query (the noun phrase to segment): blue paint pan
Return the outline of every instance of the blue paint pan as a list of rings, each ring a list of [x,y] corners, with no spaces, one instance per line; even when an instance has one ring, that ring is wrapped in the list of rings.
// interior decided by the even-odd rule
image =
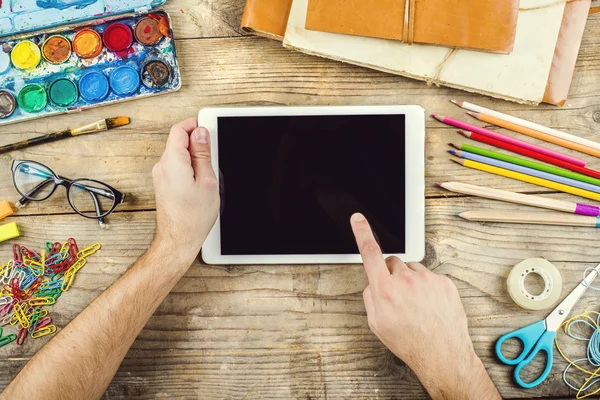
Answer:
[[[81,77],[79,84],[79,91],[84,100],[91,102],[98,102],[106,98],[109,92],[109,82],[106,76],[102,72],[96,71],[90,71]]]

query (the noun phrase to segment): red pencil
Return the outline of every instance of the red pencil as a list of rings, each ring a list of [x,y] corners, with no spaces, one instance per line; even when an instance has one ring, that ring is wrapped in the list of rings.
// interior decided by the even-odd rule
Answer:
[[[496,132],[462,121],[443,116],[439,116],[435,114],[431,114],[432,117],[443,123],[468,131],[479,134],[526,149],[533,151],[570,163],[583,167],[586,167],[586,161],[540,146],[530,143]]]
[[[481,134],[459,130],[458,132],[468,138],[500,148],[538,160],[551,164],[592,177],[600,179],[600,172],[587,168],[583,167],[533,151],[521,147],[497,140]]]

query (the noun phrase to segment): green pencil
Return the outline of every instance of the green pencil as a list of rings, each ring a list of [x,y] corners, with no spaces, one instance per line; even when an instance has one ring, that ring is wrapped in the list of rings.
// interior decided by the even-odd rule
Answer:
[[[466,144],[459,145],[451,143],[449,144],[459,150],[467,151],[473,153],[518,165],[553,174],[587,183],[594,185],[600,186],[600,179],[598,179],[564,169],[527,160],[521,158],[508,155]]]

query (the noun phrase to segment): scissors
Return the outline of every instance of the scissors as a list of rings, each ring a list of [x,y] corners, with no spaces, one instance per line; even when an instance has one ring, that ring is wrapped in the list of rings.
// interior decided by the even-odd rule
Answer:
[[[496,344],[496,354],[502,363],[509,365],[516,365],[514,372],[514,376],[516,381],[521,387],[529,389],[537,386],[543,382],[549,375],[551,371],[553,363],[553,346],[558,330],[577,302],[589,287],[594,280],[600,273],[600,265],[599,263],[585,278],[545,319],[507,334],[499,338]],[[547,356],[546,366],[542,374],[535,380],[531,382],[523,382],[520,377],[520,373],[523,368],[531,363],[532,361],[541,351],[545,352]],[[501,349],[502,345],[506,340],[515,338],[521,340],[523,344],[523,349],[520,355],[513,359],[509,359],[504,356]]]

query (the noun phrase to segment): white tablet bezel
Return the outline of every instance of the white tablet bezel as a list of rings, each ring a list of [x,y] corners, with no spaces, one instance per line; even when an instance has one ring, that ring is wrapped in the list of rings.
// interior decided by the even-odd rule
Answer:
[[[406,262],[421,261],[425,254],[425,128],[424,108],[414,105],[404,106],[321,106],[299,107],[251,107],[229,108],[205,108],[200,111],[198,117],[199,125],[207,128],[211,135],[212,164],[218,178],[218,155],[219,135],[217,117],[242,116],[292,116],[315,115],[369,115],[402,114],[406,115],[406,144],[405,148],[406,166],[406,246],[407,252],[403,254],[394,254]],[[360,254],[326,255],[222,255],[220,243],[220,217],[217,221],[203,246],[202,257],[207,264],[328,264],[352,264],[361,262]]]

